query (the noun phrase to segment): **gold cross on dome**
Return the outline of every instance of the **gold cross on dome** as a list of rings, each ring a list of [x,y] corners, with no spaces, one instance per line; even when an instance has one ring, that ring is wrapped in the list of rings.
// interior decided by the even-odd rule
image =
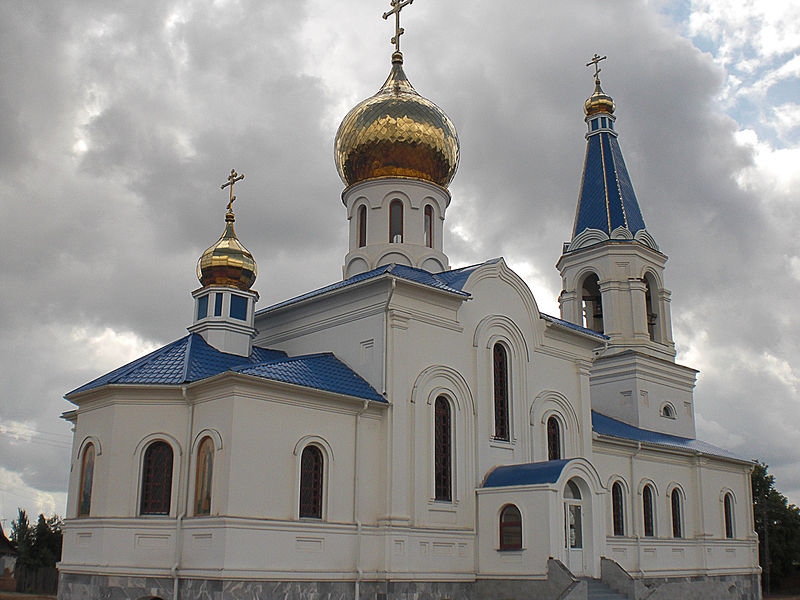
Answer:
[[[601,70],[599,66],[600,61],[607,59],[607,56],[600,57],[596,52],[590,61],[586,63],[586,66],[594,65],[595,70],[594,75],[595,79],[598,80],[599,73]]]
[[[385,12],[382,16],[385,21],[389,16],[393,14],[395,15],[395,36],[391,39],[391,43],[395,45],[395,51],[400,53],[400,36],[404,33],[404,29],[400,27],[400,11],[406,6],[412,4],[414,0],[389,0],[392,7],[390,11]]]
[[[230,187],[230,193],[229,202],[227,206],[227,211],[232,213],[232,205],[236,198],[234,194],[234,186],[235,182],[245,179],[245,176],[243,172],[241,175],[236,173],[235,169],[232,169],[230,174],[228,177],[228,182],[220,186],[220,189],[224,189],[226,187]]]

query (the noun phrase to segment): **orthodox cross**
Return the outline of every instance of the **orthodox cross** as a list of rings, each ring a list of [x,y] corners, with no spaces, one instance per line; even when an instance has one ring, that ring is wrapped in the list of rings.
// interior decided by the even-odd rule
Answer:
[[[393,14],[395,15],[395,36],[391,39],[391,43],[395,45],[395,51],[400,53],[400,36],[404,33],[404,29],[400,27],[400,11],[406,6],[412,4],[414,0],[390,0],[390,3],[393,8],[389,11],[385,12],[382,16],[385,21],[389,16]]]
[[[235,169],[232,169],[230,174],[228,177],[228,182],[220,186],[221,190],[226,187],[230,187],[230,196],[229,202],[226,209],[230,212],[232,211],[232,205],[236,198],[234,194],[234,186],[235,182],[245,179],[244,173],[240,174],[236,173]]]
[[[594,76],[597,81],[599,78],[599,73],[601,70],[599,66],[600,61],[607,59],[607,56],[600,57],[596,52],[590,61],[586,63],[586,66],[594,65],[595,71]]]

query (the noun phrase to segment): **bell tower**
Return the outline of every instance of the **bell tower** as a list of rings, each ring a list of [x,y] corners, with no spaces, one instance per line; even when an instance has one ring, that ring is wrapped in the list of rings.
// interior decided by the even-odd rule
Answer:
[[[580,192],[571,241],[564,243],[562,255],[557,264],[562,278],[562,290],[559,300],[563,319],[606,334],[610,339],[609,347],[619,351],[634,348],[652,355],[672,359],[675,355],[670,312],[670,292],[664,286],[664,269],[667,259],[646,227],[620,148],[615,127],[615,101],[601,89],[599,62],[607,58],[596,55],[587,65],[594,65],[595,90],[584,104],[587,145]]]
[[[646,227],[622,154],[615,128],[615,102],[601,88],[599,63],[606,58],[595,55],[587,65],[594,67],[595,89],[584,105],[587,144],[580,191],[571,240],[565,243],[557,267],[562,277],[562,291],[559,298],[562,319],[605,334],[608,338],[607,346],[597,354],[590,376],[592,407],[599,412],[637,427],[693,438],[695,434],[693,398],[696,371],[675,363],[675,346],[672,335],[669,292],[664,283],[664,272],[667,259]]]

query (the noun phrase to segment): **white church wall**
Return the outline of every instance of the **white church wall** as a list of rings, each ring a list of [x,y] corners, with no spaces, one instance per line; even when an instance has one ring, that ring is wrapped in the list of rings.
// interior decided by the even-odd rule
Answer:
[[[645,573],[649,576],[671,574],[699,575],[709,570],[720,573],[754,570],[757,566],[757,549],[752,532],[751,501],[736,506],[734,519],[736,530],[733,539],[726,539],[724,529],[724,509],[721,495],[727,490],[737,490],[738,495],[749,496],[749,465],[738,462],[650,448],[643,449],[634,443],[607,444],[598,442],[595,448],[595,461],[602,480],[607,482],[605,517],[609,535],[607,539],[608,556],[631,573]],[[611,486],[616,479],[624,484],[625,536],[614,536],[612,523]],[[655,536],[645,538],[643,526],[643,487],[650,484],[654,490]],[[671,494],[677,488],[681,497],[682,538],[673,536]]]
[[[366,284],[308,304],[300,304],[256,317],[256,327],[258,332],[253,345],[284,351],[293,356],[323,352],[332,352],[342,361],[357,372],[380,393],[383,389],[383,376],[384,368],[383,353],[385,330],[384,311],[390,286],[389,281],[373,281]]]

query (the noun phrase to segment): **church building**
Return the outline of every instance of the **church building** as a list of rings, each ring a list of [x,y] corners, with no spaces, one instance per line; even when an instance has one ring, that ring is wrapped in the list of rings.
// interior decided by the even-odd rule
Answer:
[[[459,143],[453,123],[437,105],[417,93],[406,76],[400,45],[400,10],[410,2],[391,1],[396,32],[389,76],[378,92],[355,106],[343,119],[335,139],[335,164],[344,183],[342,221],[350,233],[341,280],[271,306],[257,309],[256,261],[234,232],[234,185],[244,177],[232,170],[227,184],[229,200],[222,236],[199,257],[188,335],[66,394],[76,408],[63,415],[75,428],[58,599],[203,600],[348,599],[381,600],[584,599],[596,597],[642,599],[760,599],[758,556],[750,487],[751,462],[696,438],[693,393],[697,371],[676,363],[664,255],[646,226],[615,131],[615,102],[601,87],[598,55],[594,55],[594,90],[584,104],[587,148],[573,229],[556,265],[561,276],[560,317],[541,313],[529,286],[500,258],[452,269],[442,241],[452,182],[459,162]]]

